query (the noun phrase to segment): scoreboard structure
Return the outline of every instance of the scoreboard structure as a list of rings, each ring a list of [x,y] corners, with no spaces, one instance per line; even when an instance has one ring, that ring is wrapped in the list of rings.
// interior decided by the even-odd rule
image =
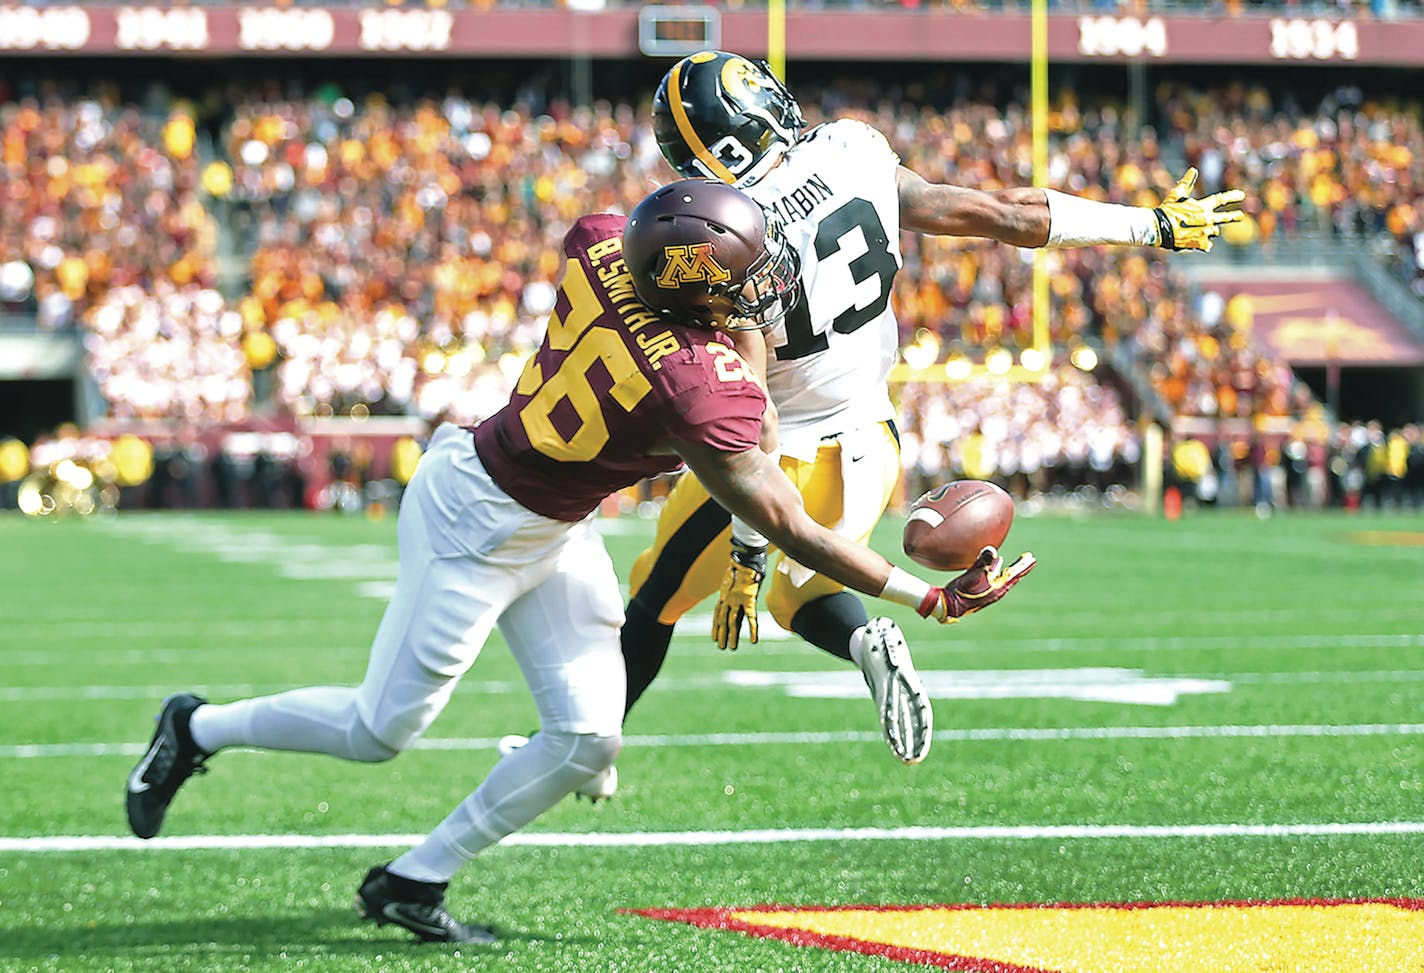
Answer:
[[[673,57],[708,47],[724,47],[757,57],[769,53],[766,13],[695,6],[629,7],[591,11],[564,9],[463,10],[333,6],[272,7],[268,6],[0,5],[0,55],[212,55],[273,54],[350,56],[403,54],[433,56],[629,58],[641,54]],[[1211,64],[1338,64],[1403,67],[1424,65],[1424,19],[1388,20],[1301,16],[1084,15],[1054,14],[1047,16],[1047,55],[1054,63],[1134,61]],[[798,60],[1025,62],[1030,48],[1031,18],[1028,13],[967,14],[880,10],[868,11],[791,10],[785,13],[786,57]]]

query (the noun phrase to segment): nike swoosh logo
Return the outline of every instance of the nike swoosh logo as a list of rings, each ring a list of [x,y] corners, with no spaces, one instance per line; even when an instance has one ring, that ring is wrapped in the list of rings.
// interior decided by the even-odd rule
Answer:
[[[135,794],[145,792],[150,789],[150,785],[143,780],[143,775],[147,772],[161,745],[162,739],[155,741],[143,759],[134,769],[131,773],[128,780],[128,791]]]
[[[422,922],[409,916],[402,911],[398,902],[386,902],[382,909],[382,914],[389,920],[412,930],[423,930],[434,935],[446,935],[445,927]]]

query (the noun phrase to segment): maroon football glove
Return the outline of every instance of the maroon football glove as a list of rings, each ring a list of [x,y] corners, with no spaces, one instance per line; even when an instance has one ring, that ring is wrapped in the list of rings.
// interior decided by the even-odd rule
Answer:
[[[995,547],[989,546],[983,549],[972,567],[942,587],[932,588],[919,607],[921,617],[933,617],[942,622],[951,623],[998,601],[1034,567],[1036,561],[1032,553],[1025,553],[1007,567]]]

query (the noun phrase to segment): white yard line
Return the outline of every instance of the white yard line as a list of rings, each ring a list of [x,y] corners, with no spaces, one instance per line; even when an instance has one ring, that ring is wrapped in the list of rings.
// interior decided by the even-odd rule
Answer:
[[[1243,650],[1279,650],[1389,648],[1405,648],[1424,647],[1424,634],[1333,634],[1285,636],[1235,634],[1228,636],[1127,636],[1109,637],[1095,636],[1025,639],[1005,639],[974,642],[954,642],[935,646],[935,651],[946,652],[992,651],[996,653],[1011,651],[1051,652],[1092,651],[1182,651],[1232,649]]]
[[[187,553],[210,557],[223,562],[267,567],[280,576],[296,580],[353,582],[356,595],[366,598],[388,599],[398,570],[397,550],[393,544],[329,544],[307,536],[289,535],[219,523],[180,523],[169,525],[130,523],[110,523],[109,530],[114,534],[138,539],[146,543],[166,545]]]
[[[1424,723],[1381,724],[1328,724],[1128,726],[1074,727],[1061,728],[1009,727],[970,729],[944,729],[934,732],[934,739],[945,742],[996,742],[1023,741],[1056,742],[1135,739],[1146,740],[1261,738],[1319,738],[1424,735]],[[881,734],[867,731],[829,731],[823,732],[777,733],[758,732],[673,735],[625,735],[625,747],[792,746],[880,742]],[[0,759],[21,759],[142,754],[148,745],[142,743],[62,743],[0,746]],[[498,737],[480,738],[428,738],[417,741],[414,749],[453,751],[494,750]]]
[[[13,626],[7,625],[7,631],[20,635],[44,634],[52,641],[68,638],[136,641],[167,636],[193,641],[222,636],[245,637],[274,636],[292,637],[293,633],[308,630],[320,631],[346,624],[346,619],[334,613],[323,616],[287,617],[261,616],[243,619],[219,617],[118,620],[109,621],[78,618],[26,621],[17,619]]]
[[[1371,633],[1282,636],[1243,634],[1225,636],[1125,636],[1106,638],[1099,636],[954,641],[922,647],[923,657],[993,652],[996,657],[1013,652],[1038,653],[1101,652],[1168,652],[1234,650],[1279,650],[1284,651],[1424,648],[1424,634]],[[242,657],[279,651],[259,640],[252,647],[236,646],[143,649],[130,646],[111,650],[84,648],[48,651],[31,649],[0,653],[0,669],[6,666],[61,666],[70,668],[79,663],[110,665],[141,665],[164,662],[187,662],[216,657]],[[791,639],[779,643],[766,641],[746,649],[749,654],[776,657],[791,657],[817,653],[812,647]],[[367,655],[369,646],[354,645],[332,648],[293,646],[280,648],[281,654]],[[678,642],[705,642],[711,619],[706,626],[689,617],[678,631]],[[240,634],[241,625],[223,624],[223,634]],[[283,631],[284,642],[291,638],[292,631]]]
[[[0,702],[48,702],[66,700],[116,700],[143,699],[159,701],[174,691],[174,686],[108,685],[89,685],[85,686],[0,687]],[[195,684],[182,687],[186,690],[211,698],[216,697],[246,698],[256,695],[274,694],[302,687],[308,684]],[[523,682],[468,679],[458,685],[455,692],[466,695],[512,695],[528,692]],[[726,686],[725,680],[707,680],[707,686]]]
[[[71,616],[67,618],[25,618],[19,611],[7,621],[7,632],[17,635],[43,635],[48,638],[135,639],[167,636],[205,638],[221,635],[284,635],[295,629],[319,629],[346,624],[346,619],[339,615],[288,617],[223,618],[219,617],[114,620]],[[1267,625],[1304,620],[1359,620],[1360,608],[1323,606],[1286,609],[1213,609],[1211,618],[1234,629],[1253,623]],[[1132,606],[1132,618],[1142,626],[1201,620],[1201,613],[1174,609],[1151,610]],[[1367,612],[1373,621],[1412,620],[1424,619],[1424,608],[1407,607],[1372,609]],[[1072,623],[1100,626],[1104,608],[1088,612],[1060,611],[1053,614],[1054,624],[1061,627]],[[710,622],[710,612],[687,616],[679,627],[679,635],[702,634],[691,629],[708,627],[701,622]],[[1258,635],[1246,633],[1239,638],[1274,640],[1280,637],[1265,631]]]
[[[670,847],[773,844],[815,842],[983,840],[1000,841],[1093,839],[1381,836],[1424,834],[1424,822],[1339,822],[1331,823],[1152,825],[1107,824],[811,829],[605,833],[521,833],[504,838],[503,846],[567,847]],[[331,835],[257,834],[173,836],[146,840],[125,836],[66,836],[0,837],[0,852],[65,852],[110,850],[139,851],[396,847],[414,845],[426,836],[414,834],[341,834]]]
[[[1371,670],[1186,673],[1151,673],[1152,678],[1223,681],[1238,685],[1411,683],[1424,682],[1424,669],[1408,670]],[[68,700],[131,699],[161,700],[174,690],[173,685],[93,685],[0,687],[0,702],[48,702]],[[232,697],[237,698],[282,692],[307,685],[292,683],[244,683],[240,684],[191,684],[182,688],[212,698]],[[666,677],[656,683],[660,692],[687,692],[704,693],[710,689],[732,686],[725,674],[710,673],[702,676]],[[528,691],[522,682],[510,680],[484,680],[471,676],[462,680],[456,690],[458,694],[483,695],[519,695]],[[949,681],[958,675],[957,671],[920,668],[921,677],[933,675]],[[155,661],[179,662],[192,660],[176,655]],[[965,677],[972,679],[979,670],[964,670]],[[779,673],[775,670],[759,670],[771,678]]]
[[[115,668],[130,666],[143,668],[172,663],[191,665],[216,659],[250,660],[263,656],[262,666],[269,664],[265,657],[275,655],[285,659],[332,658],[367,659],[370,649],[367,645],[336,647],[305,645],[284,645],[261,642],[252,646],[211,648],[203,647],[140,649],[51,651],[27,650],[0,654],[0,670],[9,667],[56,667],[69,671],[79,667],[101,666]]]

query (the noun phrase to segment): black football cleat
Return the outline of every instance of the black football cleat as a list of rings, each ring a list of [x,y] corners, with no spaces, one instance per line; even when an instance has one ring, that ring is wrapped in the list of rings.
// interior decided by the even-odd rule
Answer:
[[[127,813],[130,826],[136,836],[146,839],[154,837],[160,830],[167,810],[178,788],[194,773],[206,773],[205,761],[211,755],[196,747],[188,730],[192,712],[207,700],[192,694],[180,692],[165,699],[148,751],[129,775],[127,786]]]
[[[354,907],[359,916],[381,925],[394,924],[411,932],[423,941],[487,945],[496,942],[497,938],[493,930],[487,927],[464,924],[453,918],[442,904],[448,883],[423,882],[394,875],[383,866],[375,866],[369,870],[355,896]]]

